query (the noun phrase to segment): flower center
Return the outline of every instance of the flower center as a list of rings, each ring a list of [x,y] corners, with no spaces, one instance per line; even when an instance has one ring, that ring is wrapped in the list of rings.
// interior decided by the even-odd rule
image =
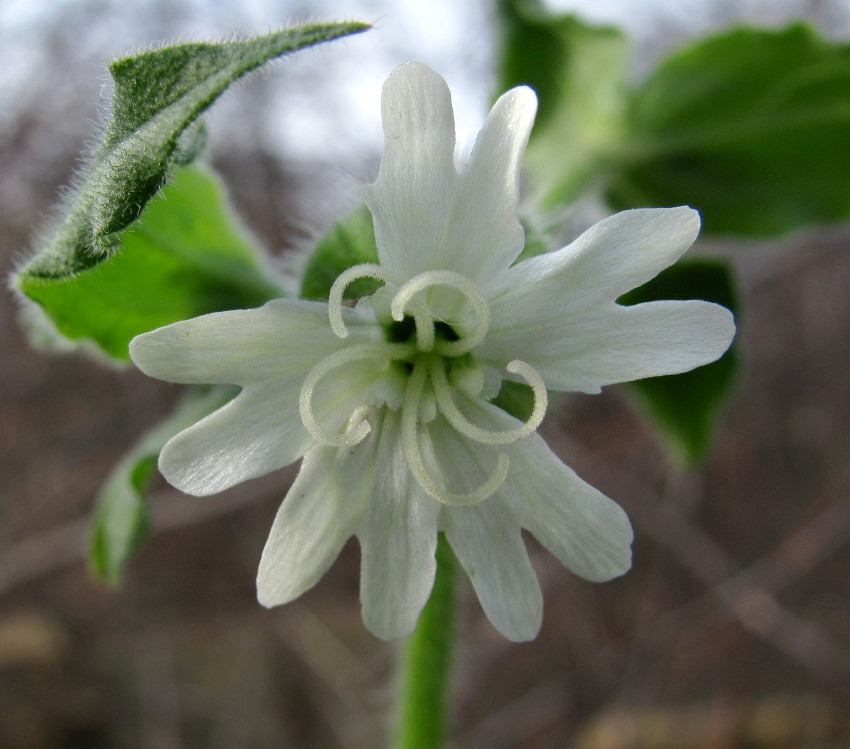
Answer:
[[[475,284],[468,278],[452,271],[427,271],[402,284],[378,265],[365,264],[349,268],[336,279],[329,296],[329,319],[332,330],[341,340],[349,336],[342,314],[343,295],[348,285],[361,277],[381,280],[392,296],[388,309],[392,320],[385,328],[385,341],[353,344],[338,350],[318,362],[308,374],[302,386],[299,401],[300,414],[305,427],[320,443],[340,447],[357,445],[372,429],[366,418],[351,426],[343,433],[330,433],[318,423],[312,406],[317,383],[333,372],[357,361],[373,359],[379,364],[396,363],[404,374],[403,393],[400,397],[402,444],[407,464],[414,478],[429,495],[447,504],[464,505],[477,503],[492,495],[507,478],[509,460],[506,454],[498,453],[494,470],[478,487],[468,492],[451,492],[440,479],[439,466],[426,466],[421,447],[421,440],[427,423],[439,412],[452,428],[471,441],[494,446],[511,444],[532,435],[542,421],[548,405],[546,388],[538,372],[525,362],[514,360],[507,364],[506,371],[523,379],[533,390],[534,406],[528,419],[517,428],[501,430],[486,429],[471,422],[456,403],[457,379],[471,384],[476,396],[482,391],[484,374],[475,361],[474,350],[485,340],[490,324],[489,307]],[[451,322],[438,318],[434,310],[449,306],[462,312]],[[449,293],[431,293],[435,287],[444,287]]]

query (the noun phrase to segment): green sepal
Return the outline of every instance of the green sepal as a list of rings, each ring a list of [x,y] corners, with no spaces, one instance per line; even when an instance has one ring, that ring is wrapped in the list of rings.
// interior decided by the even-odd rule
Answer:
[[[539,205],[545,209],[575,201],[601,174],[611,150],[615,149],[621,137],[622,120],[627,102],[627,70],[629,46],[625,35],[616,28],[589,26],[573,15],[552,15],[536,0],[499,0],[502,39],[500,61],[500,90],[523,84],[531,86],[538,95],[538,113],[524,162],[525,169],[533,176],[531,188]]]
[[[114,249],[121,232],[141,215],[148,201],[164,186],[171,166],[184,163],[198,153],[200,129],[198,118],[231,84],[272,59],[323,42],[365,30],[368,25],[354,22],[304,25],[253,38],[222,43],[189,43],[155,49],[111,62],[109,69],[115,84],[111,119],[105,126],[103,138],[67,204],[65,216],[53,233],[46,236],[37,253],[19,273],[28,277],[63,278],[93,267],[107,258]]]
[[[324,234],[315,247],[304,270],[300,292],[302,298],[313,300],[327,300],[333,283],[340,274],[349,268],[358,264],[379,262],[371,213],[365,205],[360,205],[337,222]],[[380,284],[372,279],[364,278],[354,282],[347,287],[344,295],[345,299],[353,299],[371,294]]]
[[[615,209],[657,205],[691,205],[701,211],[704,234],[774,236],[809,225],[845,220],[850,214],[850,85],[850,45],[828,43],[807,25],[798,24],[776,31],[740,27],[700,41],[666,59],[634,94],[626,119],[626,135],[608,184],[607,198]]]
[[[95,575],[111,586],[116,587],[120,584],[125,563],[146,538],[149,530],[149,516],[144,496],[159,453],[168,440],[226,403],[234,396],[234,389],[218,387],[192,390],[170,416],[143,436],[139,442],[125,455],[112,471],[98,494],[90,532],[89,567]]]
[[[113,359],[128,361],[128,343],[134,336],[173,322],[215,311],[259,306],[283,293],[273,279],[259,250],[249,241],[230,210],[222,185],[210,171],[194,166],[176,170],[160,197],[150,202],[141,219],[123,232],[116,252],[91,268],[64,276],[42,276],[24,271],[17,279],[18,287],[29,299],[39,304],[57,329],[65,337],[75,341],[90,340]]]
[[[717,413],[724,402],[734,381],[738,358],[734,342],[729,350],[717,361],[686,373],[644,379],[631,383],[627,386],[637,397],[641,405],[672,451],[687,465],[696,465],[704,458],[709,448]],[[681,261],[664,271],[651,281],[621,297],[618,302],[628,305],[657,300],[674,299],[700,299],[717,303],[738,314],[738,305],[733,281],[728,263],[716,260],[700,259]]]

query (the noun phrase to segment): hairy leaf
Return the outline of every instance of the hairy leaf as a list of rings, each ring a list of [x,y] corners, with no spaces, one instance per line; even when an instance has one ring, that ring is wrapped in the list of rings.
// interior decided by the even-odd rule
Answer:
[[[117,243],[119,233],[139,217],[148,201],[164,186],[171,165],[184,162],[197,152],[197,118],[233,83],[271,59],[320,43],[367,29],[366,24],[352,23],[315,24],[285,29],[263,36],[217,44],[190,43],[160,48],[114,61],[109,67],[115,85],[112,115],[105,128],[103,139],[68,203],[66,216],[54,233],[46,237],[36,256],[21,270],[21,277],[63,278],[91,268],[106,259]]]
[[[41,305],[58,331],[70,340],[91,340],[113,358],[128,361],[128,343],[134,336],[173,322],[215,311],[259,306],[282,293],[264,266],[263,258],[247,239],[229,211],[221,185],[211,173],[193,166],[177,170],[173,179],[149,205],[141,219],[123,232],[116,252],[97,265],[62,278],[25,273],[18,278],[19,288],[32,300]]]

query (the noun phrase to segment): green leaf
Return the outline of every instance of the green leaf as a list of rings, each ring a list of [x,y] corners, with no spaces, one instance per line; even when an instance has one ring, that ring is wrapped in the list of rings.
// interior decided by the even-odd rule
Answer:
[[[171,165],[184,164],[197,152],[200,129],[197,118],[233,83],[273,58],[369,28],[363,23],[310,24],[286,29],[263,36],[217,44],[189,43],[153,50],[114,61],[109,67],[115,85],[112,116],[105,128],[103,139],[67,205],[67,214],[54,233],[44,239],[37,255],[21,270],[24,276],[60,279],[91,268],[106,259],[117,243],[119,233],[139,217],[148,201],[164,186]]]
[[[112,586],[119,586],[125,563],[147,536],[149,525],[148,512],[143,496],[155,467],[158,454],[169,439],[223,405],[233,397],[233,391],[230,387],[193,390],[169,417],[145,435],[122,459],[110,474],[98,495],[92,523],[89,552],[89,564],[92,572]]]
[[[674,452],[688,465],[697,464],[706,454],[710,444],[716,414],[729,392],[738,365],[735,344],[717,361],[686,373],[645,379],[627,385],[637,397]],[[737,313],[737,303],[733,281],[728,264],[721,261],[703,259],[682,261],[664,271],[651,281],[625,295],[618,301],[624,305],[664,299],[701,299],[718,303]]]
[[[539,97],[539,110],[524,164],[533,177],[538,200],[544,209],[560,203],[572,203],[599,175],[608,152],[619,143],[627,97],[626,81],[628,42],[620,31],[611,27],[592,27],[569,15],[551,15],[535,0],[501,0],[499,6],[503,32],[500,79],[500,90],[523,84],[531,86]]]
[[[332,226],[316,245],[304,270],[300,292],[302,298],[316,300],[327,300],[333,283],[342,272],[355,265],[366,263],[378,263],[378,257],[371,212],[362,204]],[[361,279],[349,285],[344,295],[346,299],[352,299],[371,294],[381,284],[370,279]]]
[[[94,574],[112,587],[120,585],[124,565],[134,551],[142,544],[149,532],[149,518],[143,495],[156,464],[156,455],[140,457],[136,460],[124,459],[117,465],[99,492],[91,531],[89,551],[89,566]]]
[[[607,194],[614,208],[688,204],[700,209],[706,233],[760,236],[778,235],[804,226],[846,219],[850,214],[850,60],[850,45],[827,43],[806,25],[796,25],[777,31],[738,28],[704,40],[664,61],[633,97],[626,119],[627,133]]]
[[[503,379],[499,393],[491,402],[495,405],[521,421],[527,421],[533,412],[535,396],[531,388],[526,384]]]
[[[231,216],[220,182],[209,172],[192,166],[176,171],[172,180],[162,191],[162,195],[150,203],[141,219],[123,233],[117,251],[95,266],[67,276],[44,276],[26,271],[16,279],[20,290],[43,308],[61,334],[72,340],[94,340],[103,351],[118,360],[128,360],[128,342],[136,335],[176,321],[219,310],[256,307],[283,293],[263,267],[262,259]]]

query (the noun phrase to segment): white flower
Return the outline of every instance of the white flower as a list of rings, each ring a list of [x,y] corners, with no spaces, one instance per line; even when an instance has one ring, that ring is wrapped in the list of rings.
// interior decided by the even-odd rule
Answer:
[[[149,375],[177,383],[234,383],[243,389],[233,401],[172,439],[160,454],[159,469],[173,485],[190,494],[208,495],[303,458],[302,468],[277,515],[259,565],[258,596],[267,607],[289,602],[317,583],[352,534],[361,545],[361,597],[365,624],[380,638],[410,634],[433,585],[437,531],[444,531],[493,625],[509,639],[520,641],[535,637],[542,617],[542,595],[520,531],[526,529],[575,574],[598,582],[620,575],[630,567],[631,528],[623,510],[564,466],[536,432],[547,408],[547,390],[597,392],[602,385],[689,370],[717,359],[735,334],[729,311],[703,301],[666,301],[621,307],[614,300],[674,262],[693,242],[700,227],[697,213],[688,208],[626,211],[602,221],[564,249],[514,264],[525,241],[518,217],[518,168],[536,112],[536,95],[525,86],[511,90],[495,102],[464,171],[454,165],[455,132],[450,94],[443,79],[423,65],[407,64],[395,69],[384,86],[382,105],[385,147],[378,179],[364,195],[373,217],[380,263],[354,267],[337,278],[328,303],[277,299],[258,309],[214,313],[137,336],[131,344],[132,360]],[[536,401],[530,418],[522,423],[491,403],[504,379],[529,383]],[[352,308],[341,303],[346,285],[363,276],[383,282],[378,291]]]

